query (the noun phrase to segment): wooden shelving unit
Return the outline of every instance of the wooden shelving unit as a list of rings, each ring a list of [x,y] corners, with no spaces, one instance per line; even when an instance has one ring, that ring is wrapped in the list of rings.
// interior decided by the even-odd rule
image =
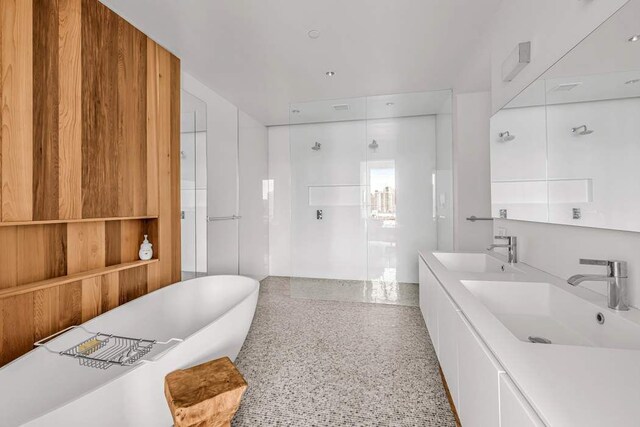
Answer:
[[[94,269],[83,272],[54,278],[35,282],[10,288],[0,290],[0,299],[2,299],[49,288],[75,282],[77,282],[99,276],[135,268],[158,262],[158,259],[152,259],[150,260],[129,262],[107,267]]]

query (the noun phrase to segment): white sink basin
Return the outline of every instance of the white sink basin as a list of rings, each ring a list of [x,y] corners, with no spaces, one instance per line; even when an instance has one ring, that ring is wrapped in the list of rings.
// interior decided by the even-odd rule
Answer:
[[[435,253],[433,254],[444,267],[451,271],[459,272],[478,273],[498,273],[502,272],[513,273],[518,273],[521,271],[511,265],[500,260],[482,253]]]
[[[557,344],[640,350],[640,325],[623,318],[615,313],[603,309],[592,303],[548,283],[475,281],[462,280],[463,285],[482,302],[487,309],[498,318],[507,329],[521,341],[529,342],[536,337],[551,341],[551,344]],[[604,323],[599,323],[600,315],[604,315]]]

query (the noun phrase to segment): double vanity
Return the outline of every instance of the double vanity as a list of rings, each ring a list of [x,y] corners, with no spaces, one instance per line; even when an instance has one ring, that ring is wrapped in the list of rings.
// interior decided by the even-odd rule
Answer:
[[[521,427],[538,426],[640,426],[640,311],[632,308],[626,312],[608,308],[611,299],[582,287],[571,286],[566,280],[548,274],[522,263],[508,263],[486,253],[440,253],[422,252],[419,257],[420,307],[457,412],[464,427],[477,426]]]

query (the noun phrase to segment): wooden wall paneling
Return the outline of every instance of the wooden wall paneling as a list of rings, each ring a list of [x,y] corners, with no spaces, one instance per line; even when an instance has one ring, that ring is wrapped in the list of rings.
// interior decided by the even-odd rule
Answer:
[[[170,133],[171,143],[171,215],[171,264],[172,276],[170,284],[181,280],[181,206],[180,181],[181,177],[180,166],[180,117],[181,113],[180,108],[180,62],[178,58],[171,54],[170,60],[171,78],[171,96],[170,100],[171,112],[171,129]]]
[[[60,320],[59,287],[50,288],[39,290],[33,293],[34,338],[34,341],[44,338],[58,331]]]
[[[119,194],[119,216],[134,216],[146,214],[147,163],[146,158],[146,120],[147,116],[146,107],[147,97],[146,93],[147,63],[146,52],[147,46],[146,37],[138,30],[123,19],[118,18],[117,30],[118,34],[118,118]]]
[[[33,293],[11,297],[3,300],[2,341],[2,353],[0,353],[0,364],[4,364],[31,350],[34,342]]]
[[[119,272],[115,272],[101,276],[101,312],[105,312],[114,308],[119,305]]]
[[[0,253],[0,289],[8,288],[16,286],[18,282],[17,275],[17,227],[0,227],[0,248],[4,248]]]
[[[37,225],[16,227],[16,285],[20,285],[66,275],[67,271],[66,253],[67,241],[67,224],[54,224],[52,225]]]
[[[81,321],[85,322],[99,315],[102,311],[102,275],[82,280],[81,285],[82,289],[81,292]]]
[[[124,270],[119,272],[119,304],[122,305],[147,293],[147,266],[143,266],[141,267]]]
[[[2,221],[16,221],[31,220],[33,215],[32,194],[33,178],[32,173],[33,163],[33,5],[31,0],[0,0],[1,56],[0,60],[1,70],[2,94],[0,118],[1,122],[2,202]]]
[[[58,0],[59,31],[58,68],[58,102],[58,147],[59,151],[58,166],[59,218],[68,219],[82,218],[82,101],[81,66],[81,0]]]
[[[83,217],[87,218],[119,216],[118,177],[119,172],[118,139],[118,56],[117,41],[118,17],[105,6],[95,0],[82,0],[81,29],[82,109],[82,209]]]
[[[33,220],[40,220],[57,219],[59,208],[58,204],[59,198],[58,186],[59,182],[58,171],[58,122],[59,118],[58,107],[59,103],[58,96],[59,71],[58,52],[59,35],[58,31],[59,25],[57,1],[45,0],[33,0],[33,154]]]
[[[67,224],[67,270],[68,274],[72,274],[97,268],[105,267],[105,222],[87,222],[85,223],[71,223]]]
[[[157,118],[159,107],[158,103],[159,93],[159,87],[158,54],[159,46],[152,40],[147,37],[147,65],[146,69],[147,73],[147,80],[146,84],[147,96],[147,104],[146,108],[147,112],[146,130],[147,140],[146,144],[147,150],[147,215],[158,215],[158,195],[159,191],[158,184],[158,116]]]
[[[59,291],[59,331],[69,326],[81,324],[82,322],[82,281],[70,283],[58,287]]]

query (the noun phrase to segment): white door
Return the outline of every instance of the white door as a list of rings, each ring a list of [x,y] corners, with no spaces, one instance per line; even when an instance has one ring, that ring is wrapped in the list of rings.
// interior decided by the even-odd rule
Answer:
[[[238,109],[224,99],[208,99],[208,113],[207,188],[207,210],[208,214],[207,241],[208,275],[239,274],[239,255],[238,232],[239,228],[238,165]]]

